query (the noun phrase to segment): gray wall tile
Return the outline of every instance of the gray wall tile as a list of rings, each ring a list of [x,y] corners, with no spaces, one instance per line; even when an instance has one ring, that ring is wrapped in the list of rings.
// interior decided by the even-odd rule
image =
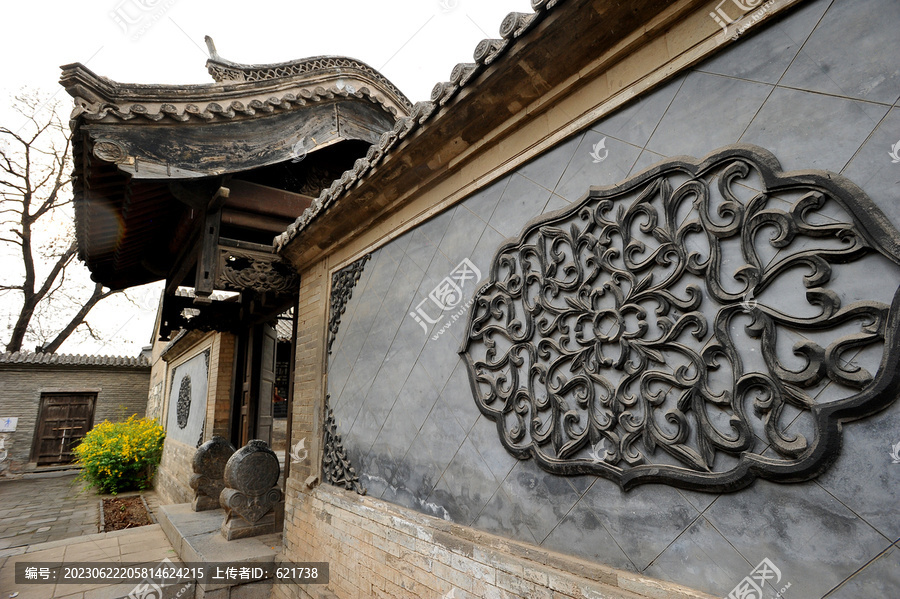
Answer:
[[[644,572],[657,578],[668,580],[718,596],[726,596],[735,585],[751,572],[755,564],[750,564],[703,516],[694,521]]]
[[[887,152],[900,138],[900,109],[887,110],[900,96],[897,36],[890,18],[900,7],[894,0],[810,0],[797,6],[702,64],[645,95],[374,252],[349,303],[329,361],[328,387],[348,452],[370,494],[426,514],[724,596],[765,557],[770,558],[792,584],[788,597],[852,596],[900,596],[896,549],[884,550],[900,533],[896,518],[898,465],[891,464],[890,447],[900,441],[897,405],[872,418],[845,424],[841,458],[814,483],[776,485],[762,481],[733,494],[715,495],[646,484],[625,493],[610,481],[592,476],[556,477],[512,456],[502,447],[495,424],[479,413],[458,350],[465,333],[467,310],[452,318],[477,288],[468,282],[460,308],[440,313],[441,321],[424,329],[408,314],[466,257],[488,278],[492,257],[505,240],[518,238],[526,222],[584,197],[591,185],[612,185],[673,155],[701,156],[736,141],[759,144],[773,152],[787,170],[818,168],[841,172],[865,190],[895,224],[900,222],[900,164],[892,164]],[[846,286],[845,302],[857,297],[864,281],[855,265],[836,267],[834,279]],[[791,407],[780,421],[788,431],[802,431],[809,422]],[[869,279],[899,276],[882,263],[866,266]],[[596,143],[606,137],[607,156],[598,163],[590,154]],[[835,385],[820,385],[816,401],[834,401]],[[784,358],[800,363],[785,336]],[[652,459],[666,464],[666,456],[659,452]]]
[[[893,0],[855,0],[834,2],[825,15],[782,80],[783,85],[847,97],[892,104],[900,97],[900,74],[897,70],[896,58],[900,53],[900,39],[897,35],[896,25],[900,20],[900,4]]]
[[[701,157],[715,149],[737,141],[760,107],[772,91],[773,86],[704,73],[694,72],[688,76],[646,147],[654,152],[667,156],[687,155]]]
[[[612,185],[624,179],[640,153],[640,148],[622,141],[603,133],[591,130],[585,135],[555,190],[555,194],[571,202],[577,201],[584,197],[591,186],[603,186]],[[605,150],[595,149],[602,141],[605,145]],[[598,162],[599,157],[604,159]]]
[[[579,148],[584,133],[572,137],[518,169],[517,173],[549,191],[555,189],[560,180],[561,175],[565,170],[573,156]]]
[[[890,155],[892,147],[900,141],[900,108],[893,108],[878,125],[876,129],[860,148],[843,170],[842,174],[861,187],[872,200],[888,217],[895,227],[900,223],[900,196],[897,192],[900,187],[900,163],[894,163]]]
[[[875,128],[889,108],[870,105],[865,108],[878,108],[881,116],[874,119],[864,107],[864,103],[810,92],[779,88],[775,90],[749,126],[740,141],[762,146],[773,152],[786,170],[807,169],[819,169],[840,172]]]
[[[645,146],[683,83],[687,75],[679,75],[648,94],[640,97],[624,107],[618,110],[592,127],[590,131],[612,136],[627,143],[640,147]]]
[[[572,554],[612,567],[634,572],[640,571],[628,557],[603,525],[599,517],[590,509],[578,506],[564,517],[544,541],[543,546],[565,553]]]
[[[792,582],[791,595],[801,597],[821,597],[881,551],[889,541],[814,483],[778,485],[758,480],[753,486],[741,492],[720,497],[703,515],[752,564],[757,564],[764,558],[768,558],[781,569],[785,580]]]
[[[498,484],[490,469],[471,441],[466,439],[460,447],[450,463],[443,473],[440,480],[428,499],[429,503],[443,506],[447,511],[454,522],[469,525],[474,521],[497,490]]]
[[[900,549],[896,546],[891,546],[861,570],[853,575],[848,581],[827,595],[828,599],[851,599],[895,597],[900,586]]]
[[[822,17],[833,0],[818,0],[802,4],[798,9],[785,18],[752,34],[741,43],[731,45],[727,49],[699,65],[696,70],[754,81],[774,84],[779,81],[793,61],[798,52]]]
[[[818,479],[818,484],[889,539],[895,540],[900,538],[900,519],[897,507],[900,503],[900,464],[894,464],[891,457],[891,448],[900,442],[900,410],[888,409],[877,416],[867,419],[864,426],[847,425],[844,429],[843,447],[840,456],[833,466]]]
[[[533,218],[541,214],[552,193],[520,175],[513,175],[500,200],[489,222],[491,226],[507,238],[516,237],[527,222]]]
[[[643,485],[629,492],[623,491],[611,481],[598,479],[579,502],[592,510],[639,571],[643,571],[699,516],[699,512],[674,488],[656,485]]]
[[[502,487],[510,498],[520,507],[524,523],[529,529],[537,542],[541,544],[561,520],[565,517],[580,498],[580,496],[564,477],[549,477],[529,460],[519,461],[503,481]]]
[[[527,543],[538,544],[525,522],[525,515],[520,507],[501,487],[496,492],[479,514],[472,525],[477,528],[502,536]]]

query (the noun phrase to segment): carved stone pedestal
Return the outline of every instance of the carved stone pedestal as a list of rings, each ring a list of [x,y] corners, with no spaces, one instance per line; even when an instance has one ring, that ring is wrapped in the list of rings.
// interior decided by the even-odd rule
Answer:
[[[226,487],[220,494],[220,505],[225,510],[226,516],[221,528],[222,535],[228,540],[278,532],[282,527],[284,503],[282,490],[276,486],[280,473],[280,466],[276,455],[262,440],[251,440],[248,444],[233,454],[225,466],[224,478]]]
[[[206,442],[197,449],[192,461],[193,474],[189,483],[195,494],[191,505],[194,511],[204,511],[218,508],[220,494],[225,487],[224,474],[226,464],[236,450],[230,442],[219,436],[214,436],[211,440]]]

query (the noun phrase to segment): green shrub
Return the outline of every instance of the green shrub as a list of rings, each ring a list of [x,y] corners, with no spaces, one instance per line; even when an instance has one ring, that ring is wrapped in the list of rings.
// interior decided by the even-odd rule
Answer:
[[[88,432],[74,451],[78,457],[77,462],[82,468],[82,478],[88,482],[89,486],[96,487],[100,493],[110,493],[115,494],[122,491],[148,488],[161,458],[165,431],[154,419],[131,417],[127,421],[115,423],[104,421]]]

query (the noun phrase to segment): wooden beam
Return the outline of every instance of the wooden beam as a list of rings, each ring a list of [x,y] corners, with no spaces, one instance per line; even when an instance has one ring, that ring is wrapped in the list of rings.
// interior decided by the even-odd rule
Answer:
[[[166,295],[174,295],[177,287],[181,286],[191,269],[196,264],[197,258],[197,235],[194,234],[189,237],[188,241],[183,247],[175,261],[175,269],[167,278],[165,291]]]
[[[293,222],[293,219],[286,219],[245,212],[237,212],[224,208],[222,212],[222,223],[233,226],[271,233],[273,237],[282,232]]]
[[[242,180],[232,179],[229,183],[231,194],[224,206],[243,212],[250,212],[287,219],[291,222],[295,219],[314,201],[312,197]]]
[[[205,210],[210,202],[210,198],[215,196],[220,188],[224,177],[217,177],[212,179],[206,178],[202,179],[178,181],[178,180],[170,181],[167,186],[171,194],[180,202],[195,210],[200,211]]]
[[[206,214],[199,241],[199,252],[195,280],[195,304],[207,304],[211,302],[210,296],[213,290],[216,276],[216,265],[218,257],[218,247],[219,233],[222,216],[222,211],[213,211]]]

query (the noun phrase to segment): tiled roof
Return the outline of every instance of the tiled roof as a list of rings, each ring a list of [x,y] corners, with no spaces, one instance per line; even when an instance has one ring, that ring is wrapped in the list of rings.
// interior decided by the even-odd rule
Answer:
[[[0,365],[45,365],[78,366],[119,367],[144,368],[150,368],[150,362],[143,356],[132,357],[128,356],[100,356],[26,352],[6,352],[0,353]]]
[[[217,84],[183,85],[136,84],[117,82],[98,75],[79,62],[62,66],[61,84],[76,100],[74,116],[89,122],[111,122],[134,121],[138,123],[162,121],[166,124],[223,122],[263,117],[278,112],[289,112],[317,102],[330,102],[336,98],[363,99],[378,105],[394,117],[408,114],[412,107],[408,98],[385,77],[363,62],[350,58],[338,56],[321,56],[271,65],[245,65],[224,60],[217,56],[206,63]]]
[[[474,63],[459,63],[453,68],[448,82],[439,82],[433,89],[430,101],[415,103],[409,116],[398,118],[393,129],[383,134],[379,142],[371,146],[365,158],[358,159],[352,169],[345,171],[340,179],[334,181],[330,187],[323,190],[317,199],[286,231],[275,238],[273,244],[278,252],[302,231],[309,222],[328,208],[359,181],[365,178],[372,169],[399,146],[401,141],[413,132],[429,125],[434,125],[441,120],[429,121],[441,109],[453,103],[463,88],[515,46],[519,38],[542,20],[552,8],[561,4],[566,0],[530,0],[534,11],[532,14],[512,12],[501,23],[499,32],[502,39],[484,39],[476,47],[473,55]]]

